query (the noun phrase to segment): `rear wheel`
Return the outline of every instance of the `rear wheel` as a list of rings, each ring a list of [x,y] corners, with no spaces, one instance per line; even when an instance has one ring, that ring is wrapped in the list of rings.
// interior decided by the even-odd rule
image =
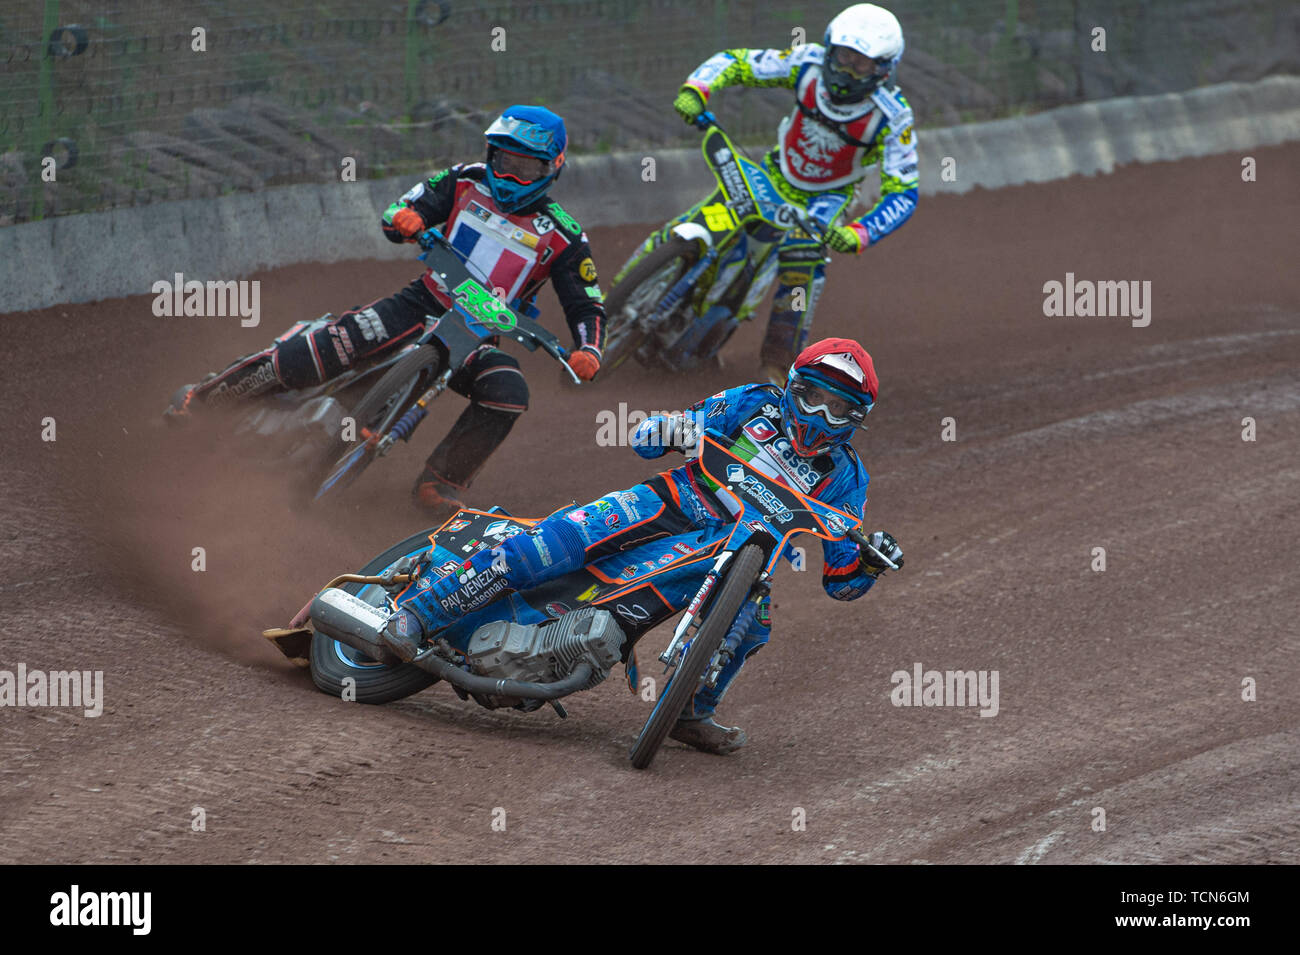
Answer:
[[[747,544],[736,555],[706,617],[668,683],[630,752],[632,766],[640,770],[648,767],[682,712],[698,690],[711,659],[722,645],[735,618],[761,572],[764,564],[764,554],[756,544]]]
[[[376,704],[387,703],[413,694],[437,682],[437,677],[411,664],[389,665],[376,662],[352,647],[317,633],[313,636],[310,653],[310,671],[314,683],[321,691],[334,696],[341,696],[348,680],[354,681],[350,686],[357,702]],[[401,558],[428,545],[432,529],[416,534],[395,545],[368,563],[358,572],[362,575],[376,575]],[[341,588],[360,597],[375,606],[384,605],[385,590],[377,585],[346,583]]]
[[[698,242],[674,235],[651,251],[612,288],[606,299],[606,338],[600,377],[606,377],[633,355],[647,337],[648,331],[641,328],[637,321],[655,309],[668,290],[700,259],[700,247]]]
[[[335,439],[323,457],[322,478],[314,493],[314,500],[320,501],[339,494],[356,480],[375,457],[375,446],[366,436],[384,434],[401,417],[432,384],[441,370],[443,363],[442,353],[436,346],[425,344],[412,351],[399,360],[380,378],[350,412],[355,424],[356,441],[345,441],[341,436]]]

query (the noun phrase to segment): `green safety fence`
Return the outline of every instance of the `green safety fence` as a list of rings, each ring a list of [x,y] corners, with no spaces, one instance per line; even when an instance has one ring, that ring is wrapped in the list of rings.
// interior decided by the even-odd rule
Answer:
[[[573,154],[688,145],[697,139],[670,110],[675,91],[690,70],[718,49],[816,42],[842,3],[773,4],[768,0],[546,0],[539,2],[436,0],[279,0],[0,0],[0,224],[176,198],[217,196],[276,184],[416,172],[481,155],[483,130],[496,111],[514,102],[539,102],[566,116]],[[1276,72],[1297,72],[1297,4],[1289,0],[902,0],[888,5],[901,20],[909,43],[898,78],[923,127],[991,119],[1089,99],[1177,90],[1225,80],[1252,80]],[[767,142],[791,103],[783,90],[746,90],[723,93],[716,107],[742,142]]]

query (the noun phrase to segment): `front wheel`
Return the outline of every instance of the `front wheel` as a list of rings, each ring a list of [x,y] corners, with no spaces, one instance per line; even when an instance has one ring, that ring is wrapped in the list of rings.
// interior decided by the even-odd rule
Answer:
[[[340,698],[346,689],[358,702],[374,704],[387,703],[413,694],[437,682],[437,677],[411,664],[390,665],[377,662],[350,646],[316,632],[312,638],[310,653],[310,671],[314,683],[321,691]],[[432,529],[411,536],[392,547],[366,564],[358,574],[367,576],[377,575],[401,558],[428,546]],[[381,586],[347,583],[341,587],[375,606],[383,606],[385,593]]]
[[[636,352],[650,331],[639,324],[639,320],[654,310],[667,292],[698,260],[701,254],[699,242],[674,235],[651,251],[626,274],[611,290],[606,299],[606,335],[600,378],[607,377]]]
[[[648,767],[682,712],[698,690],[709,663],[722,645],[730,628],[763,568],[765,560],[762,550],[755,544],[747,544],[736,555],[704,621],[695,635],[630,752],[632,766],[640,770]]]
[[[347,441],[340,435],[323,456],[322,478],[314,493],[314,500],[319,501],[336,496],[353,483],[373,460],[376,452],[375,444],[371,437],[384,435],[433,383],[442,368],[443,358],[440,349],[430,344],[420,346],[398,360],[359,401],[351,413],[355,426],[355,440]]]

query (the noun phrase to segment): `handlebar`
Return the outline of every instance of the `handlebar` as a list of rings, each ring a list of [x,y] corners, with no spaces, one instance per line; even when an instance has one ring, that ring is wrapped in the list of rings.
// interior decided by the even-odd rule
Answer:
[[[582,380],[569,364],[567,360],[569,353],[554,336],[525,316],[515,315],[515,324],[510,330],[497,332],[502,336],[512,338],[531,350],[538,347],[560,362],[575,384],[581,384]],[[416,243],[424,250],[418,258],[426,262],[429,254],[438,248],[453,254],[462,264],[465,258],[450,244],[437,227],[429,227],[415,237]],[[536,326],[535,331],[524,324]],[[516,309],[510,308],[512,315]]]
[[[899,570],[899,566],[896,564],[870,543],[869,538],[860,531],[855,528],[850,530],[846,536],[859,545],[859,547],[870,551],[880,558],[888,568],[895,571]]]
[[[794,219],[798,226],[822,246],[824,251],[828,244],[828,234],[814,221],[792,204],[787,203],[788,207],[794,211]],[[705,110],[692,122],[701,132],[716,126],[725,134],[716,117],[711,111]]]

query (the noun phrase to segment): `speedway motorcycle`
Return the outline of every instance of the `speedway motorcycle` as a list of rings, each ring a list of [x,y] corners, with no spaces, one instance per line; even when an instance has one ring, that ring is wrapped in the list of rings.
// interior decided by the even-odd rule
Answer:
[[[649,237],[640,249],[651,248],[640,260],[635,253],[619,272],[605,302],[607,319],[602,378],[633,357],[642,365],[677,372],[691,370],[713,360],[741,321],[760,302],[777,275],[777,249],[788,230],[799,229],[821,244],[825,256],[826,230],[819,222],[833,220],[846,201],[842,195],[817,196],[805,209],[781,196],[767,171],[742,153],[709,111],[695,121],[705,132],[701,150],[719,184],[706,200],[695,207],[692,217]]]
[[[444,679],[459,696],[489,708],[508,707],[531,712],[549,703],[562,718],[567,715],[558,700],[601,683],[622,662],[632,691],[639,687],[634,647],[646,633],[681,612],[667,648],[658,656],[670,677],[629,753],[633,767],[647,768],[685,706],[702,684],[714,685],[752,623],[787,542],[804,532],[825,539],[848,537],[879,554],[857,529],[861,520],[771,479],[732,452],[732,440],[711,429],[702,436],[699,467],[734,505],[735,517],[728,522],[644,543],[522,592],[508,592],[444,630],[409,663],[401,663],[385,646],[381,636],[402,594],[424,574],[467,576],[467,558],[535,525],[537,520],[513,517],[497,506],[487,511],[463,509],[439,527],[399,542],[353,574],[338,576],[310,600],[286,627],[263,633],[296,664],[309,668],[317,688],[337,696],[347,690],[360,702],[383,703],[402,698]],[[591,506],[593,520],[619,507],[618,491]],[[581,508],[566,515],[582,520]]]
[[[567,353],[555,335],[533,320],[538,313],[532,304],[502,302],[471,271],[438,229],[430,228],[416,238],[423,251],[418,257],[430,267],[439,298],[448,308],[440,315],[427,315],[424,330],[416,340],[379,361],[354,368],[317,387],[273,394],[251,405],[236,418],[235,436],[265,455],[303,467],[308,498],[316,502],[341,494],[373,462],[389,453],[398,441],[407,441],[430,412],[431,403],[447,388],[452,376],[474,349],[493,336],[512,339],[531,351],[540,348],[562,365],[576,385],[582,383],[566,362]],[[295,324],[278,341],[319,329],[334,317],[328,313],[308,323]]]

